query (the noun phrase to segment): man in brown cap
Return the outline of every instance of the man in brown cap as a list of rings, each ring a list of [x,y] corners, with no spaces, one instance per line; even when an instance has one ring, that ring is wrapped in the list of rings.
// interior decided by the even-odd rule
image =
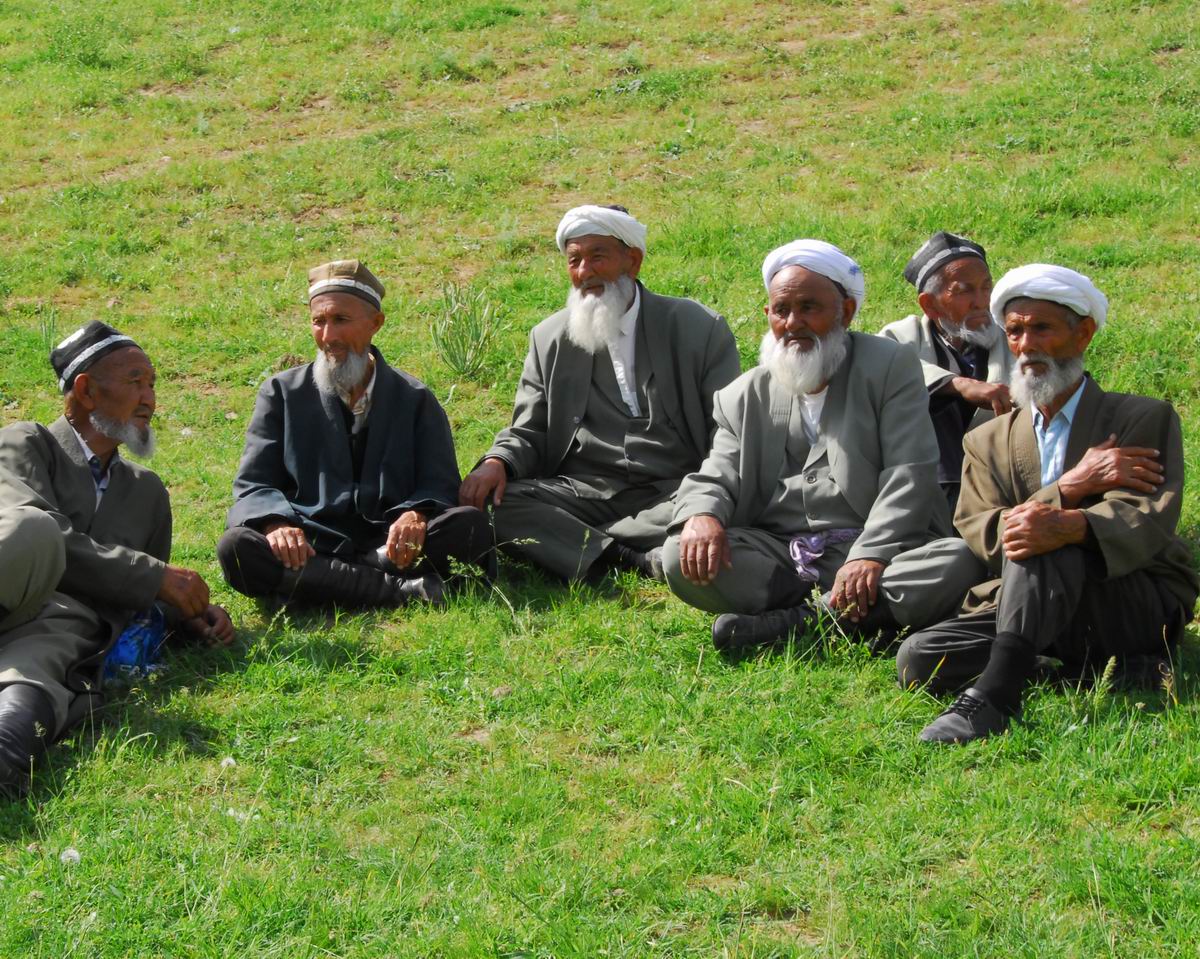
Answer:
[[[133,616],[161,601],[178,612],[183,632],[225,644],[233,639],[233,627],[225,611],[209,602],[209,588],[196,572],[170,564],[171,514],[167,491],[155,473],[120,456],[120,445],[143,459],[152,453],[155,439],[149,423],[156,406],[154,366],[133,339],[96,320],[66,338],[51,354],[51,362],[65,396],[65,414],[48,427],[26,421],[0,429],[0,793],[19,794],[28,788],[32,758],[101,703],[101,671],[106,655]]]
[[[217,553],[228,583],[246,595],[316,603],[395,607],[414,601],[441,604],[444,582],[455,562],[477,566],[488,576],[494,574],[493,536],[485,512],[455,505],[460,478],[448,419],[430,390],[414,378],[389,366],[371,341],[384,323],[382,282],[359,260],[340,260],[309,270],[309,312],[317,353],[314,362],[273,376],[260,388],[233,488],[235,497]]]

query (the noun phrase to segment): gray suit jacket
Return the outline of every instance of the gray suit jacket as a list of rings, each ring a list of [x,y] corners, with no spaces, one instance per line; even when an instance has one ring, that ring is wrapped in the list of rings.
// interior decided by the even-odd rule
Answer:
[[[653,374],[664,409],[682,439],[678,477],[697,467],[707,452],[712,431],[712,396],[738,376],[740,364],[734,337],[723,317],[692,300],[657,295],[641,287],[641,307],[637,323],[644,328],[649,355],[636,357],[637,375],[643,381],[647,368]],[[569,340],[565,330],[567,314],[564,309],[538,324],[530,333],[530,345],[517,391],[511,425],[500,432],[485,457],[497,457],[505,462],[512,478],[553,477],[570,449],[586,408],[593,358]]]
[[[936,480],[938,449],[927,411],[927,397],[918,363],[910,349],[873,335],[851,333],[848,356],[829,384],[819,428],[826,439],[831,473],[848,504],[860,517],[864,529],[848,555],[848,560],[871,559],[887,563],[900,553],[951,532],[948,508]],[[754,526],[770,499],[783,467],[793,401],[792,394],[775,384],[767,370],[758,366],[718,393],[713,407],[717,428],[711,452],[698,472],[687,477],[679,489],[673,529],[695,514],[712,514],[727,527]]]
[[[1089,377],[1071,428],[1064,464],[1068,471],[1091,448],[1116,433],[1118,445],[1159,449],[1166,479],[1153,495],[1119,488],[1081,502],[1095,544],[1104,558],[1109,579],[1139,570],[1146,570],[1189,611],[1194,607],[1200,585],[1186,544],[1175,534],[1181,511],[1184,476],[1184,458],[1179,417],[1168,403],[1146,397],[1105,392]],[[1041,464],[1030,411],[1021,409],[998,418],[967,435],[962,488],[954,522],[973,552],[983,560],[996,578],[973,589],[965,605],[971,611],[994,601],[999,588],[1003,556],[1001,541],[1008,509],[1030,499],[1059,507],[1063,506],[1057,482],[1041,486]]]
[[[168,494],[157,474],[120,456],[111,462],[108,488],[97,508],[94,480],[72,428],[64,417],[47,427],[26,421],[0,429],[0,502],[7,506],[32,506],[50,514],[62,530],[66,552],[66,568],[57,590],[95,610],[109,626],[109,635],[97,637],[103,648],[68,670],[66,685],[78,692],[100,693],[99,673],[105,652],[128,622],[133,613],[153,606],[162,582],[171,547],[172,521]]]

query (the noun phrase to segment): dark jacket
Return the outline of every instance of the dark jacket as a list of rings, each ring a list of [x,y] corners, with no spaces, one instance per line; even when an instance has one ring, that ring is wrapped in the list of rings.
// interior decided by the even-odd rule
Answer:
[[[460,477],[448,418],[431,391],[416,379],[389,366],[375,347],[376,374],[360,476],[355,482],[348,416],[343,402],[317,389],[310,363],[273,376],[259,390],[233,489],[235,501],[227,516],[228,527],[244,525],[258,530],[272,521],[286,521],[302,528],[316,550],[344,557],[375,549],[385,541],[389,526],[405,511],[416,509],[431,517],[456,504]]]

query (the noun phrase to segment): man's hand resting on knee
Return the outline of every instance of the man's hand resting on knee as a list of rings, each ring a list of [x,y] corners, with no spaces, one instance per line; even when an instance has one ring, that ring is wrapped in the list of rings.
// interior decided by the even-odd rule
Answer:
[[[1083,542],[1087,534],[1088,525],[1085,515],[1079,510],[1061,509],[1036,501],[1027,501],[1016,506],[1007,513],[1001,541],[1005,556],[1010,560],[1020,561],[1055,550],[1064,546]]]
[[[688,580],[696,585],[705,586],[711,583],[722,569],[732,569],[732,557],[724,525],[712,515],[703,514],[690,517],[681,531],[679,545],[681,572]]]
[[[303,530],[286,523],[279,523],[267,527],[263,532],[274,556],[288,570],[300,570],[310,558],[315,555],[315,551],[309,543]]]
[[[460,487],[459,496],[460,505],[483,509],[490,496],[496,506],[500,506],[507,483],[507,471],[504,461],[496,457],[490,457],[484,459],[464,480]]]
[[[852,622],[859,622],[866,616],[877,600],[879,583],[886,564],[874,560],[862,559],[847,562],[838,569],[830,594],[830,605]]]

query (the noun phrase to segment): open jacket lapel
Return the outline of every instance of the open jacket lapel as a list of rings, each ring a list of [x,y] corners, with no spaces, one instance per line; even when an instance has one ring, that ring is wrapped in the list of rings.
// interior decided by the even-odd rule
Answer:
[[[546,465],[549,471],[556,471],[567,454],[584,415],[591,386],[593,356],[574,344],[564,333],[555,346],[557,352],[551,366],[551,381],[546,386],[549,402],[548,436],[555,440]]]
[[[60,507],[69,512],[74,526],[82,531],[90,530],[96,511],[96,485],[73,428],[64,416],[55,421],[48,429],[74,468],[67,477],[54,477],[54,484],[60,495]]]
[[[1100,422],[1103,390],[1087,375],[1085,386],[1072,423],[1064,460],[1064,468],[1069,469],[1082,458],[1103,426]]]

